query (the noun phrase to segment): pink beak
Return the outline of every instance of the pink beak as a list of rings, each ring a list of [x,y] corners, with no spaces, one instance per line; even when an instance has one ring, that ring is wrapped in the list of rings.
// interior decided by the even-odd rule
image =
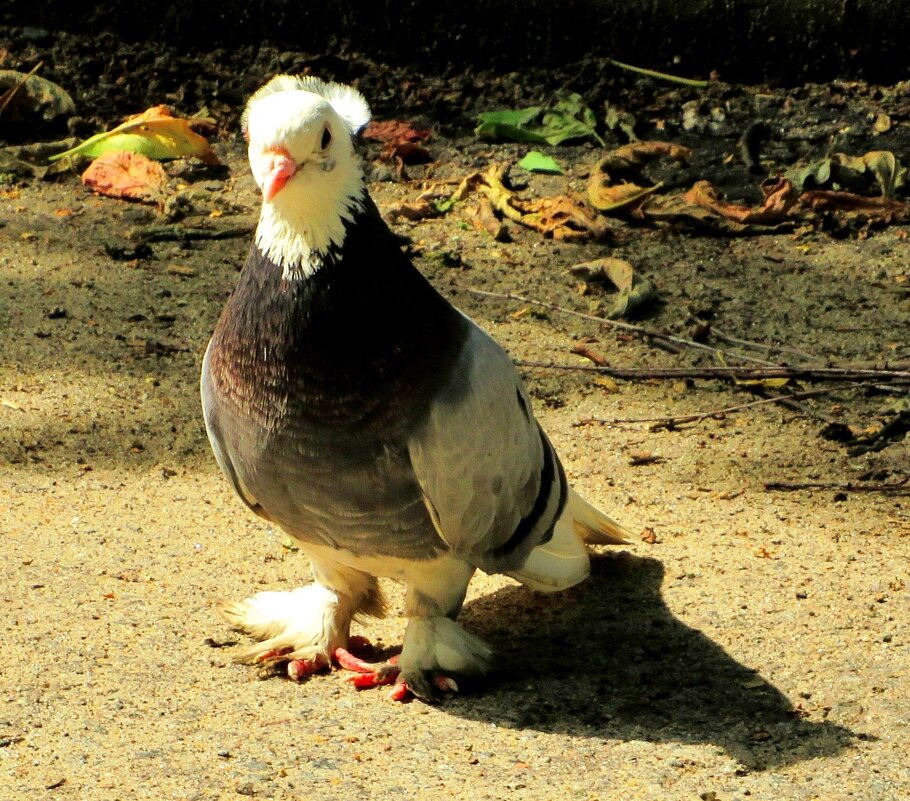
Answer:
[[[298,166],[285,148],[279,147],[272,147],[265,151],[262,158],[263,175],[262,182],[262,189],[264,200],[269,201],[282,189],[290,178],[296,173]]]

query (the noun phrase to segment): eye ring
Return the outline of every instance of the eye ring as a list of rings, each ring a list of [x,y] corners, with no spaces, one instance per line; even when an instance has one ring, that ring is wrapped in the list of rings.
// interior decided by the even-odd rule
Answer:
[[[322,150],[326,150],[330,144],[332,139],[331,130],[327,124],[323,131],[320,146]]]

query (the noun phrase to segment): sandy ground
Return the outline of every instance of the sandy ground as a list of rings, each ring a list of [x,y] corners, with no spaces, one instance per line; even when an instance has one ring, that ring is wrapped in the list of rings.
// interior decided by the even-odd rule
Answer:
[[[306,582],[308,566],[282,534],[248,513],[231,492],[209,453],[197,400],[197,377],[206,341],[247,249],[246,237],[207,242],[156,242],[143,258],[111,258],[133,227],[155,221],[154,211],[88,195],[75,178],[4,189],[0,232],[0,459],[2,558],[0,690],[0,799],[161,799],[306,798],[750,800],[853,799],[896,801],[910,796],[908,496],[858,490],[767,491],[768,480],[875,485],[908,476],[906,442],[858,457],[819,436],[820,420],[767,404],[673,430],[651,430],[647,423],[577,426],[581,419],[659,417],[721,408],[753,399],[718,383],[621,382],[610,388],[585,373],[524,369],[540,416],[577,487],[637,533],[634,543],[596,556],[590,581],[559,596],[538,596],[501,577],[477,577],[462,620],[498,650],[497,672],[438,706],[391,703],[382,691],[355,692],[338,672],[297,685],[230,661],[244,639],[218,619],[214,602]],[[627,229],[619,246],[559,244],[519,230],[510,246],[483,239],[457,216],[399,227],[414,241],[421,269],[520,358],[586,364],[568,351],[582,336],[618,366],[691,362],[582,319],[470,295],[465,286],[519,292],[586,312],[567,267],[609,251],[627,257],[658,284],[663,304],[645,324],[685,334],[690,314],[710,308],[718,328],[747,339],[784,342],[837,363],[907,353],[906,230],[891,226],[864,240],[819,234],[737,239],[698,238],[650,228]],[[195,212],[245,224],[254,219],[258,203],[237,142],[219,145],[231,168],[227,177],[193,183]],[[892,400],[846,391],[814,401],[812,408],[857,423]],[[400,644],[399,590],[388,586],[394,613],[361,629],[383,648]],[[375,184],[380,206],[417,195],[414,185]]]

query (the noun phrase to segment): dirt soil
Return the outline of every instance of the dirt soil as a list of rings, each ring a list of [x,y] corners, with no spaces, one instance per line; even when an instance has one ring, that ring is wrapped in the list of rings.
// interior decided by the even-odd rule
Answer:
[[[93,196],[72,172],[50,181],[8,178],[0,195],[0,453],[3,647],[0,662],[0,798],[77,800],[277,798],[650,799],[758,800],[905,799],[910,795],[910,603],[907,443],[898,437],[862,454],[820,433],[880,431],[899,394],[851,386],[802,401],[799,410],[766,403],[674,427],[644,422],[578,425],[583,420],[661,418],[727,408],[787,389],[737,387],[720,380],[610,381],[589,372],[523,367],[539,415],[577,488],[636,532],[633,543],[597,554],[589,582],[558,596],[540,596],[501,577],[477,576],[461,620],[497,649],[496,673],[437,706],[391,703],[382,691],[355,692],[339,671],[298,684],[231,662],[244,638],[218,619],[214,603],[308,581],[308,565],[283,534],[247,512],[216,468],[203,429],[196,384],[206,342],[244,259],[259,202],[235,125],[244,95],[275,70],[311,68],[326,77],[358,81],[378,115],[432,125],[431,164],[409,168],[400,182],[372,144],[363,153],[379,208],[414,200],[428,185],[523,156],[527,146],[477,142],[471,134],[476,110],[549,101],[557,86],[572,86],[601,116],[604,99],[636,116],[638,134],[693,146],[689,165],[656,167],[668,190],[708,177],[735,200],[758,200],[758,181],[739,157],[738,140],[758,120],[769,126],[762,172],[826,151],[890,149],[907,158],[908,108],[906,88],[834,83],[820,86],[678,88],[580,64],[560,75],[423,75],[381,68],[361,58],[312,57],[263,50],[245,54],[208,53],[172,62],[167,49],[0,30],[1,68],[29,68],[42,57],[45,75],[73,92],[80,116],[69,127],[82,136],[161,101],[189,114],[205,105],[218,123],[212,139],[225,167],[169,164],[173,197],[163,209]],[[565,243],[509,223],[510,242],[498,242],[472,225],[471,199],[438,218],[393,223],[428,278],[521,359],[590,367],[572,348],[583,343],[618,367],[738,365],[742,354],[778,362],[838,365],[910,359],[907,226],[805,223],[785,233],[732,237],[614,219],[606,240]],[[524,302],[478,296],[470,288],[522,296],[598,316],[613,304],[608,289],[581,284],[569,267],[604,255],[625,258],[657,287],[659,300],[632,324],[709,344],[725,356],[683,347],[675,354],[632,332]],[[586,179],[602,150],[590,144],[548,149],[569,170],[565,176],[512,175],[525,197],[585,193]],[[358,629],[384,649],[401,643],[400,590],[389,585],[393,614]],[[199,227],[243,234],[220,239],[185,238]],[[803,485],[792,492],[767,488],[782,480]],[[730,337],[766,345],[765,351],[731,343]],[[134,238],[157,225],[158,239]]]

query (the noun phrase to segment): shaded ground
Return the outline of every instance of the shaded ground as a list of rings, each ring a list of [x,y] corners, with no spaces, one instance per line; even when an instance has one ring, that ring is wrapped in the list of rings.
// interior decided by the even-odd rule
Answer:
[[[909,475],[906,441],[858,456],[819,435],[829,417],[862,428],[883,416],[894,396],[851,389],[805,401],[808,415],[766,404],[673,430],[646,424],[575,425],[586,418],[647,418],[707,411],[753,399],[717,381],[604,383],[583,372],[525,369],[538,412],[578,488],[647,539],[597,557],[590,582],[557,597],[538,596],[498,577],[477,578],[463,620],[502,655],[496,675],[439,707],[391,705],[380,692],[355,693],[337,673],[298,686],[230,663],[237,636],[214,615],[214,601],[305,581],[308,567],[281,535],[244,511],[218,473],[204,437],[196,390],[201,353],[247,249],[247,239],[154,242],[137,254],[128,231],[146,225],[252,225],[259,205],[234,125],[243,94],[276,67],[301,68],[290,56],[255,58],[241,78],[230,58],[206,57],[194,74],[135,68],[155,61],[142,50],[111,59],[75,38],[39,54],[8,33],[7,63],[56,54],[46,74],[77,91],[83,128],[104,125],[165,97],[186,113],[206,103],[220,124],[216,147],[228,168],[170,167],[187,216],[175,224],[152,209],[87,195],[72,174],[56,182],[18,181],[3,187],[0,227],[0,394],[4,644],[0,666],[0,769],[8,797],[46,799],[197,799],[409,796],[414,798],[903,799],[910,792],[908,694],[908,497],[868,489]],[[471,294],[469,288],[518,293],[582,312],[601,311],[611,298],[595,287],[583,296],[568,267],[604,255],[621,255],[658,285],[660,303],[641,324],[688,338],[706,321],[730,336],[808,351],[825,364],[908,359],[907,228],[850,224],[829,232],[809,225],[780,236],[723,238],[615,221],[610,242],[563,243],[512,226],[512,243],[495,243],[470,223],[468,205],[436,220],[396,223],[429,278],[521,359],[590,364],[568,351],[582,340],[618,366],[711,364],[709,357],[650,348],[637,337],[562,313]],[[784,166],[815,150],[906,149],[907,107],[903,88],[842,84],[781,90],[759,87],[668,90],[654,83],[608,77],[588,66],[557,76],[455,76],[451,85],[407,83],[394,71],[329,60],[328,77],[359,78],[379,116],[404,116],[437,125],[432,166],[409,168],[411,182],[372,181],[380,208],[416,198],[428,180],[456,179],[495,160],[520,158],[526,147],[477,143],[468,135],[475,110],[545,100],[562,83],[581,91],[595,109],[605,98],[637,115],[641,131],[696,148],[688,168],[663,168],[668,188],[708,176],[734,199],[758,200],[757,180],[732,154],[743,131],[759,117],[772,127],[764,158]],[[528,177],[527,195],[580,194],[600,150],[578,145],[551,151],[570,168],[568,177]],[[396,614],[364,629],[384,647],[398,645],[404,625]],[[773,480],[828,484],[832,488],[783,493],[764,489]],[[683,105],[695,100],[708,123],[684,130]],[[119,63],[134,65],[123,80],[98,81]],[[870,126],[883,112],[894,125],[877,137]]]

